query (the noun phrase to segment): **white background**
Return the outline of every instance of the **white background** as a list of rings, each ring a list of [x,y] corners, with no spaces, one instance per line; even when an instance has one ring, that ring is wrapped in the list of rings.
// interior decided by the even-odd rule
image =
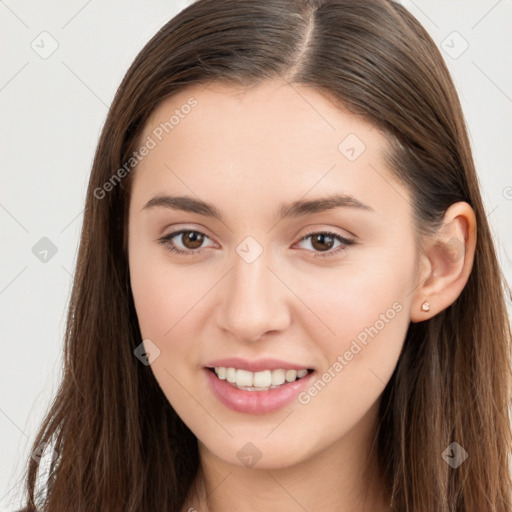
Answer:
[[[78,246],[85,194],[94,152],[109,105],[124,74],[137,53],[155,32],[186,5],[186,1],[114,1],[84,0],[32,2],[0,0],[2,57],[0,73],[1,149],[0,229],[1,233],[0,313],[2,330],[0,360],[0,510],[17,510],[21,495],[17,485],[24,469],[37,428],[56,391],[61,374],[62,351],[66,312]],[[512,216],[512,79],[510,53],[512,46],[512,0],[490,0],[456,1],[404,0],[403,2],[425,27],[441,49],[459,92],[469,129],[486,209],[499,251],[500,261],[510,284],[512,273],[512,239],[510,227]],[[45,263],[33,255],[32,248],[43,237],[50,238],[58,252]],[[49,51],[53,40],[59,45],[56,51],[44,59],[32,48]],[[469,48],[458,56],[467,43]]]

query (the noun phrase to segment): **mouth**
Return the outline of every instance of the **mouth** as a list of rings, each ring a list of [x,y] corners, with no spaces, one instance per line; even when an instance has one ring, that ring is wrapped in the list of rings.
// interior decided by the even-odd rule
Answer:
[[[272,413],[292,403],[298,395],[310,386],[315,379],[316,371],[300,364],[272,358],[253,360],[234,357],[209,362],[203,369],[204,374],[214,397],[228,408],[239,413],[258,415]]]
[[[254,372],[244,369],[232,367],[218,366],[213,367],[207,367],[205,368],[215,375],[217,379],[224,381],[231,386],[240,390],[257,392],[266,391],[277,389],[304,378],[314,371],[313,369],[307,369],[303,368],[291,369],[280,368],[270,369]]]

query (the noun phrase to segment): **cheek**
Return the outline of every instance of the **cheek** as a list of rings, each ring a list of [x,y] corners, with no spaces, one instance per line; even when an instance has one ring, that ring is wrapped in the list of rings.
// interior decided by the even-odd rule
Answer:
[[[170,263],[163,247],[148,246],[147,240],[138,245],[134,238],[129,250],[130,275],[131,287],[142,336],[146,338],[163,340],[174,328],[193,306],[204,287],[191,277],[191,267],[180,268]]]
[[[388,267],[388,272],[385,276],[379,272],[349,273],[341,280],[344,284],[335,291],[324,282],[324,294],[309,294],[311,307],[334,332],[326,336],[312,331],[310,335],[312,341],[322,352],[323,367],[319,369],[316,380],[298,398],[299,408],[295,420],[304,421],[311,416],[316,419],[309,427],[311,439],[322,439],[322,443],[334,442],[336,438],[352,429],[368,412],[375,404],[392,375],[398,361],[409,324],[409,306],[407,302],[407,289],[399,272],[393,275]]]
[[[371,261],[355,258],[338,270],[322,274],[318,272],[307,281],[307,285],[299,293],[306,297],[308,306],[323,320],[319,331],[318,320],[310,321],[309,337],[322,352],[323,367],[319,373],[320,382],[315,389],[311,388],[303,397],[303,403],[316,402],[315,408],[322,410],[334,402],[343,405],[342,411],[362,412],[376,400],[391,377],[398,361],[410,321],[410,293],[414,270],[414,247],[410,245],[397,251],[392,246],[373,253]],[[342,417],[335,414],[337,420],[342,421]]]
[[[318,331],[318,319],[314,321],[316,335],[311,331],[313,339],[322,334],[325,339],[324,345],[329,348],[329,352],[347,350],[352,340],[357,339],[364,343],[368,339],[388,332],[391,337],[391,332],[401,332],[408,323],[406,316],[410,299],[409,294],[413,266],[405,261],[397,261],[382,265],[366,264],[362,262],[325,270],[310,275],[302,288],[295,286],[298,296],[306,298],[305,302],[309,308],[317,314],[323,325]]]
[[[164,248],[150,250],[142,251],[134,250],[130,255],[130,274],[132,291],[142,339],[150,339],[160,349],[160,355],[151,366],[161,385],[170,393],[174,386],[171,374],[182,382],[186,372],[196,371],[201,353],[201,342],[207,337],[200,332],[208,324],[208,305],[207,294],[219,278],[214,270],[196,269],[194,264],[180,266],[170,262]]]
[[[146,255],[134,251],[130,257],[130,271],[132,291],[142,339],[149,339],[159,348],[159,355],[151,362],[151,369],[160,387],[170,403],[182,418],[201,416],[201,410],[194,410],[194,401],[190,399],[190,392],[194,392],[190,375],[197,365],[198,343],[200,337],[191,332],[190,327],[197,322],[191,321],[200,306],[199,300],[206,290],[194,285],[190,279],[186,279],[187,274],[155,259],[153,261]]]

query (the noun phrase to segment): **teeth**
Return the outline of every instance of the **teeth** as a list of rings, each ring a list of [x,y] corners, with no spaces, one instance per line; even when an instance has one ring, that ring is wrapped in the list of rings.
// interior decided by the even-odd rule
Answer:
[[[279,369],[271,371],[271,384],[275,386],[283,384],[285,381],[285,370]]]
[[[216,374],[220,380],[225,380],[239,388],[250,391],[259,391],[272,389],[281,385],[286,382],[290,383],[296,380],[304,377],[308,374],[308,370],[286,370],[282,369],[268,370],[257,372],[252,372],[245,370],[233,368],[219,367],[214,368]]]
[[[245,370],[238,369],[237,371],[236,369],[236,383],[237,387],[247,386],[249,387],[253,385],[253,373]]]
[[[287,370],[285,376],[286,381],[288,382],[292,382],[296,380],[297,376],[297,371],[295,370]]]
[[[253,374],[252,379],[252,384],[254,387],[265,388],[269,388],[272,383],[271,370],[264,370],[266,371],[257,372]],[[237,386],[239,386],[238,379],[237,380]],[[252,372],[247,372],[250,373]]]
[[[235,383],[236,381],[236,369],[232,368],[227,368],[226,371],[226,380],[231,383]]]

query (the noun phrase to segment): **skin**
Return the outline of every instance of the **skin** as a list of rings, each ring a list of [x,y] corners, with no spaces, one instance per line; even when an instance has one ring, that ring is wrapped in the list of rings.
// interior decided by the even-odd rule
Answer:
[[[376,128],[338,107],[314,89],[273,80],[247,90],[217,83],[191,86],[161,103],[147,121],[141,141],[193,95],[199,104],[143,158],[135,171],[129,211],[129,261],[131,282],[142,338],[151,340],[161,351],[150,366],[167,399],[199,440],[201,467],[185,510],[301,511],[305,510],[388,511],[390,501],[376,472],[365,473],[380,397],[395,368],[410,322],[425,321],[450,305],[459,296],[470,274],[476,240],[476,220],[468,203],[457,203],[448,208],[442,228],[437,236],[422,240],[423,250],[416,247],[410,192],[393,179],[384,163],[385,139]],[[257,415],[235,412],[222,405],[210,390],[202,367],[211,360],[233,356],[249,359],[272,357],[304,365],[322,375],[350,348],[353,341],[366,327],[373,326],[395,303],[400,309],[307,405],[295,400],[277,412]],[[372,207],[374,212],[346,206],[277,222],[278,204],[323,197],[335,193],[347,193]],[[198,214],[160,207],[144,209],[145,203],[158,194],[187,195],[213,203],[222,214],[224,222]],[[194,255],[173,254],[159,239],[182,228],[206,233],[202,245],[178,234],[173,240],[177,247]],[[337,148],[348,134],[356,134],[366,149],[352,162]],[[264,251],[250,264],[235,251],[247,236],[253,237]],[[335,253],[342,244],[334,239],[315,244],[314,237],[301,241],[303,236],[328,230],[356,242]],[[254,466],[246,467],[236,455],[250,441],[262,456]],[[445,241],[459,248],[458,258],[448,257]],[[430,312],[420,310],[425,299],[431,303]],[[332,256],[314,258],[328,251]]]

